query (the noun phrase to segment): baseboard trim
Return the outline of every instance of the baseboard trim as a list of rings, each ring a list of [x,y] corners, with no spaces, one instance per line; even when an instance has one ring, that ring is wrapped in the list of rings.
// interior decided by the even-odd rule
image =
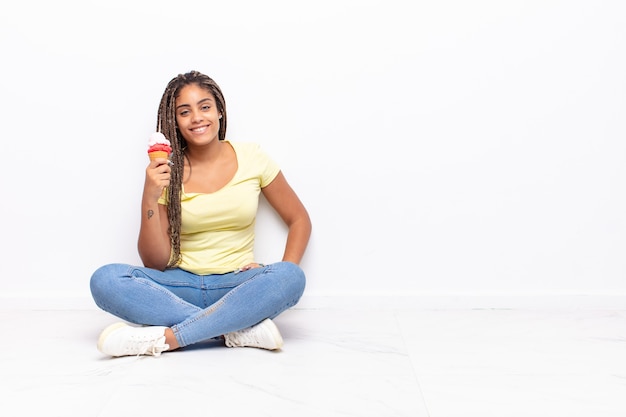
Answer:
[[[388,294],[378,295],[310,295],[302,298],[300,303],[295,307],[305,309],[345,309],[418,310],[501,309],[529,309],[538,310],[561,309],[622,310],[626,310],[626,294],[565,294],[561,293],[547,294],[471,294],[402,294],[392,295]]]

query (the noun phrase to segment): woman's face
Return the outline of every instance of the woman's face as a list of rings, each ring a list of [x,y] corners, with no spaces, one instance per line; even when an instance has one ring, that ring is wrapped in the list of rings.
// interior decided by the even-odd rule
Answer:
[[[181,89],[175,102],[176,110],[176,121],[179,130],[186,141],[188,146],[199,146],[206,145],[217,139],[220,125],[220,117],[214,96],[210,92],[196,84],[190,84]]]

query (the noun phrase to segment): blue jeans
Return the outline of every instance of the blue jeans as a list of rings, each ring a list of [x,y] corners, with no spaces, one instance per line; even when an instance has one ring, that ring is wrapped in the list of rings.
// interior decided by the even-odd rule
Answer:
[[[93,299],[98,307],[129,322],[144,325],[154,325],[171,327],[181,347],[215,338],[231,332],[252,326],[267,318],[273,318],[297,303],[302,295],[305,287],[305,274],[299,266],[290,262],[278,262],[263,267],[255,268],[246,271],[207,275],[198,275],[179,269],[168,269],[164,271],[124,264],[109,264],[97,269],[91,277],[90,286]]]

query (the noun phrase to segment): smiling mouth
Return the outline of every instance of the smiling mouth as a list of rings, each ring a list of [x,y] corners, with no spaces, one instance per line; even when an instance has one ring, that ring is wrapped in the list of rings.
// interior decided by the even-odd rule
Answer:
[[[203,126],[199,127],[191,129],[190,130],[195,133],[204,133],[208,128],[208,126]]]

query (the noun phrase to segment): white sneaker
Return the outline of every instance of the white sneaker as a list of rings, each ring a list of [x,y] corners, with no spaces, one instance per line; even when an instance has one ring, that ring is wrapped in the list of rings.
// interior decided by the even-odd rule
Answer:
[[[159,356],[164,351],[168,349],[169,345],[165,343],[165,331],[166,327],[160,326],[132,327],[125,323],[120,322],[111,325],[104,329],[100,336],[97,344],[98,350],[105,354],[116,357],[122,356],[145,355]]]
[[[226,347],[253,347],[271,350],[276,350],[281,348],[283,344],[283,339],[276,325],[269,319],[265,319],[265,320],[254,326],[224,335]]]

